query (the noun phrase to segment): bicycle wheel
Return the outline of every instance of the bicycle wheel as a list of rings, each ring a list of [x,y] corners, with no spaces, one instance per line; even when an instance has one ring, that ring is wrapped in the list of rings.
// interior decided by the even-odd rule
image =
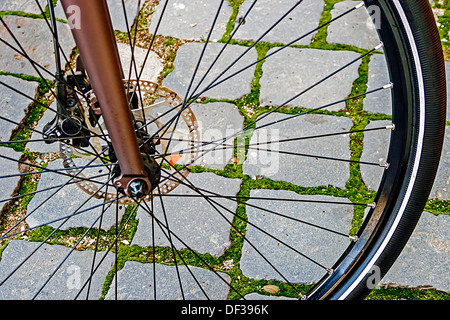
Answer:
[[[160,172],[154,191],[139,200],[125,195],[111,183],[119,166],[86,72],[71,37],[69,27],[75,27],[80,14],[74,7],[65,17],[59,3],[53,11],[41,1],[0,5],[1,73],[1,106],[0,176],[2,216],[0,244],[0,299],[260,299],[268,295],[299,299],[363,299],[385,275],[402,250],[422,213],[436,175],[445,129],[446,88],[442,51],[429,1],[375,0],[361,1],[270,1],[266,0],[214,1],[146,1],[108,1],[125,75],[124,82],[144,163]]]

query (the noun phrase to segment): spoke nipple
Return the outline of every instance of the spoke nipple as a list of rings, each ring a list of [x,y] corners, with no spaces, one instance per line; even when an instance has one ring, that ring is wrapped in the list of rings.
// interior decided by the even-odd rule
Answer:
[[[395,124],[391,123],[393,124],[386,126],[387,131],[388,130],[390,130],[394,131],[395,129]]]
[[[378,50],[382,48],[383,46],[384,48],[384,43],[383,42],[379,42],[381,43],[375,47],[374,50]]]
[[[329,268],[327,268],[327,271],[329,275],[332,275],[334,271],[333,269]]]
[[[358,236],[351,236],[349,237],[351,241],[356,242],[359,240]]]
[[[366,5],[365,4],[362,0],[358,5],[355,6],[355,9],[358,9]]]
[[[394,87],[394,83],[392,82],[390,82],[390,83],[383,86],[383,89],[390,89]]]
[[[372,208],[376,208],[377,204],[374,202],[370,204],[367,204],[367,207]]]
[[[384,167],[386,170],[389,169],[390,164],[386,162],[387,163],[380,163],[380,167]]]

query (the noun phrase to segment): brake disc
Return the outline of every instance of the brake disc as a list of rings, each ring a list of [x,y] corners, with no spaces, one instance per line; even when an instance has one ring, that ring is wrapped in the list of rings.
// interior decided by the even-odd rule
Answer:
[[[162,174],[159,187],[154,189],[153,194],[142,198],[145,201],[149,201],[155,196],[169,193],[176,189],[189,174],[192,164],[196,158],[199,142],[198,124],[192,109],[188,106],[183,107],[183,99],[173,91],[165,87],[160,86],[153,82],[142,80],[123,81],[128,94],[135,102],[131,110],[135,123],[135,127],[146,130],[153,139],[146,141],[137,141],[141,144],[153,143],[156,150],[154,158],[161,167]],[[63,160],[63,164],[69,174],[77,177],[76,184],[84,191],[95,198],[111,201],[117,197],[117,193],[107,192],[99,190],[103,183],[97,182],[90,178],[83,166],[77,165],[77,159],[94,160],[92,164],[104,164],[109,170],[113,170],[113,163],[108,163],[107,151],[108,145],[104,138],[108,139],[107,130],[102,121],[95,125],[90,122],[89,112],[100,112],[91,102],[80,96],[80,102],[85,114],[84,118],[86,125],[91,132],[90,147],[86,149],[79,149],[60,141],[60,153]],[[119,204],[136,204],[132,198],[123,197],[119,199]],[[144,165],[148,164],[148,155],[143,155]],[[175,130],[170,126],[177,124]],[[182,117],[173,118],[178,114]]]

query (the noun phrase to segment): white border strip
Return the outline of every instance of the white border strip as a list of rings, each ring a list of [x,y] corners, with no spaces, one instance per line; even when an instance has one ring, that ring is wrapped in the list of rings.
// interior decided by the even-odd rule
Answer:
[[[402,204],[395,220],[389,232],[381,245],[367,266],[352,285],[337,299],[344,300],[355,288],[372,269],[376,261],[380,256],[391,239],[403,215],[409,201],[417,176],[419,168],[423,146],[423,141],[425,129],[425,90],[423,80],[423,74],[419,54],[412,31],[407,18],[401,5],[398,0],[392,0],[403,22],[411,47],[415,62],[419,87],[420,103],[419,137],[413,170],[410,182],[408,186],[407,191]]]

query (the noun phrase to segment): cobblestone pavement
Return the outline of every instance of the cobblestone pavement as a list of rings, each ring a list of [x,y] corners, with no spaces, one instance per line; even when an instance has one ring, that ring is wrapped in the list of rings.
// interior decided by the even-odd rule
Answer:
[[[256,208],[282,212],[292,219],[299,211],[303,220],[351,235],[356,214],[348,197],[355,174],[348,162],[331,163],[319,157],[329,155],[341,159],[349,159],[355,152],[350,134],[342,134],[331,140],[311,139],[304,143],[286,142],[281,149],[297,153],[318,155],[312,158],[304,157],[292,164],[288,154],[277,153],[277,162],[272,159],[273,154],[260,148],[250,148],[239,172],[228,169],[242,159],[229,148],[197,161],[189,179],[194,185],[226,195],[251,195],[246,211],[249,222],[245,241],[240,240],[232,226],[233,214],[242,209],[235,201],[216,200],[225,213],[219,215],[205,199],[191,197],[193,190],[181,185],[169,194],[185,197],[181,207],[176,197],[154,203],[154,212],[175,212],[166,219],[174,234],[184,235],[183,240],[171,239],[178,250],[189,247],[219,265],[220,278],[197,262],[191,269],[180,268],[180,275],[173,265],[142,263],[151,260],[153,242],[161,249],[156,253],[171,263],[170,242],[165,232],[152,224],[152,218],[142,209],[133,212],[121,204],[116,218],[114,205],[107,209],[102,224],[102,240],[113,236],[116,222],[136,213],[128,222],[127,237],[121,238],[120,267],[116,275],[113,253],[99,253],[98,260],[105,259],[91,283],[89,299],[113,298],[113,288],[107,290],[116,276],[119,281],[117,292],[119,299],[153,299],[153,275],[158,273],[158,298],[180,299],[177,276],[182,280],[187,299],[202,299],[204,290],[212,299],[226,299],[230,290],[226,283],[248,281],[256,284],[248,293],[248,299],[266,299],[267,294],[256,281],[272,279],[283,283],[283,278],[266,264],[253,246],[256,242],[266,258],[276,260],[282,274],[288,275],[292,282],[308,284],[320,278],[323,271],[286,247],[280,249],[280,242],[298,244],[297,250],[327,265],[332,264],[348,244],[348,238],[315,230],[307,225],[297,228],[289,219],[282,222]],[[224,77],[250,65],[237,79],[208,90],[192,109],[197,118],[203,140],[216,139],[241,130],[266,107],[284,105],[283,113],[275,113],[259,122],[260,126],[299,112],[299,107],[314,108],[346,98],[360,88],[375,89],[388,83],[385,59],[379,53],[350,66],[324,84],[293,100],[300,86],[306,88],[378,43],[375,31],[367,25],[367,13],[361,10],[360,24],[344,19],[330,25],[327,32],[320,31],[309,35],[264,62],[255,63],[262,57],[276,53],[280,46],[298,37],[298,30],[313,30],[323,17],[336,17],[359,1],[337,1],[306,0],[264,38],[265,45],[248,48],[249,41],[256,41],[267,25],[271,25],[294,4],[295,0],[260,0],[239,30],[221,58],[214,60],[222,48],[233,16],[238,23],[253,1],[245,0],[237,13],[227,0],[219,14],[198,74],[205,74],[210,63],[216,64],[202,83],[193,81],[199,93],[226,68]],[[7,158],[26,161],[31,155],[37,164],[48,164],[48,169],[61,169],[61,159],[54,158],[60,147],[56,144],[28,143],[25,149],[4,144],[0,145],[0,167],[5,179],[0,179],[2,195],[37,190],[36,195],[14,204],[13,209],[0,202],[4,212],[0,231],[4,232],[8,220],[15,214],[27,212],[26,226],[38,229],[20,238],[0,244],[0,281],[16,268],[21,260],[38,247],[37,240],[49,234],[49,227],[37,228],[43,224],[60,229],[55,239],[44,245],[0,289],[0,299],[28,299],[46,280],[45,270],[53,270],[71,250],[77,234],[97,224],[103,200],[94,199],[87,204],[83,202],[87,195],[66,176],[48,172],[39,179],[21,177],[19,164]],[[9,120],[0,122],[0,140],[40,139],[40,133],[22,132],[20,124],[31,124],[39,132],[52,118],[52,110],[40,110],[36,119],[36,104],[30,104],[30,99],[45,99],[44,79],[52,79],[53,62],[51,34],[34,0],[14,0],[0,3],[0,13],[4,22],[17,36],[24,49],[43,69],[33,67],[24,57],[4,44],[0,44],[0,116]],[[441,166],[426,210],[404,251],[371,297],[383,298],[386,293],[396,299],[394,288],[408,288],[412,295],[425,288],[450,293],[450,128],[448,126]],[[169,24],[162,24],[158,31],[161,48],[150,54],[141,78],[162,84],[184,97],[188,89],[187,74],[192,74],[215,14],[218,1],[196,0],[170,1]],[[295,122],[281,121],[262,133],[249,136],[250,146],[295,137],[347,131],[357,127],[345,101],[327,107],[328,111],[305,115]],[[75,250],[37,298],[73,299],[89,275],[93,250]],[[366,115],[362,122],[368,129],[390,126],[390,92],[382,91],[376,96],[367,96],[362,102]],[[365,132],[360,160],[369,163],[381,163],[387,158],[383,148],[389,139],[389,130]],[[125,73],[129,74],[131,57],[126,38],[127,25],[123,17],[122,0],[108,0]],[[139,21],[139,40],[155,32],[158,19],[163,10],[163,1],[149,0],[141,3],[141,10],[147,21]],[[74,44],[60,4],[56,8],[61,47],[67,59],[72,59]],[[383,167],[361,165],[360,176],[368,191],[377,189]],[[63,224],[67,207],[74,211],[93,206],[90,214],[78,214]],[[137,1],[125,0],[127,17],[130,22],[136,17]],[[142,65],[147,51],[137,46],[134,55],[138,65]],[[0,38],[10,43],[15,43],[4,26],[0,26]],[[91,248],[95,238],[91,234],[80,246]],[[42,205],[61,183],[67,184],[60,192]],[[340,204],[317,206],[315,201],[332,201]],[[246,53],[238,63],[227,69],[229,62]],[[282,204],[266,200],[272,198],[287,199]],[[82,166],[90,161],[82,157],[75,162]],[[101,174],[103,170],[94,168],[89,174]],[[317,236],[319,241],[305,240],[309,235]],[[299,194],[299,189],[310,190],[310,194]],[[300,205],[293,200],[314,201]],[[277,235],[277,239],[269,238],[265,232]],[[151,229],[156,228],[153,241],[150,235]],[[305,168],[303,174],[297,174],[299,167]],[[18,88],[23,94],[13,91],[10,87]],[[39,0],[44,8],[47,1]],[[162,213],[156,217],[163,221]]]

